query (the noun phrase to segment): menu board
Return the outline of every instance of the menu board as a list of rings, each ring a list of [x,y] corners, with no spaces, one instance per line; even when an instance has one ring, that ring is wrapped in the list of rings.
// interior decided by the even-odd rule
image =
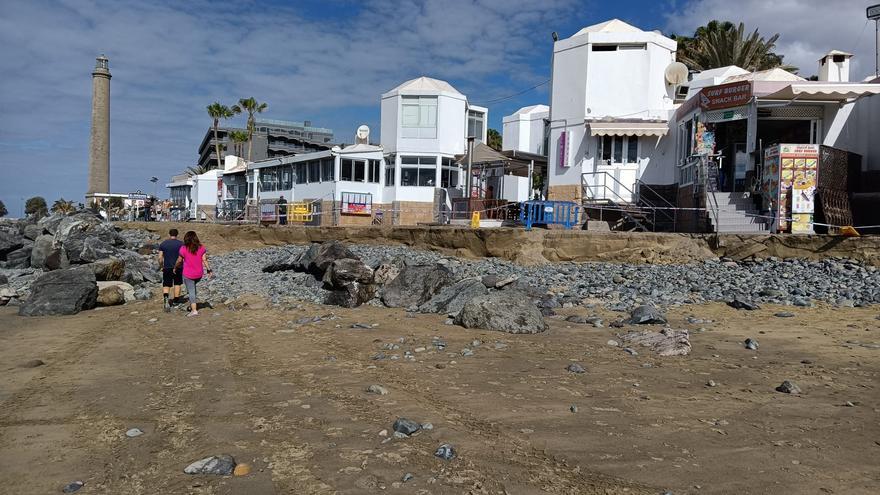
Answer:
[[[807,144],[782,144],[765,149],[764,170],[761,190],[765,203],[765,209],[769,209],[774,218],[775,230],[779,232],[804,233],[813,233],[813,216],[815,209],[814,200],[818,176],[818,166],[819,146]]]

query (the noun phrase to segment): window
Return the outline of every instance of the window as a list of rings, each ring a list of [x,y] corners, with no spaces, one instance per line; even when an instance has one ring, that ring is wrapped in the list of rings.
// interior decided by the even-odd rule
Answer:
[[[343,181],[352,181],[354,176],[354,161],[349,159],[341,159],[340,180]]]
[[[367,182],[374,183],[380,183],[380,160],[368,160],[368,173]]]
[[[442,158],[441,181],[441,187],[446,188],[453,188],[458,187],[459,181],[460,167],[456,165],[453,159],[449,158]]]
[[[476,111],[470,110],[468,112],[468,122],[467,137],[475,137],[478,141],[482,141],[483,137],[483,133],[485,116],[484,113]]]
[[[402,137],[407,138],[436,138],[437,116],[437,96],[402,96],[401,119]]]
[[[304,184],[308,182],[308,171],[305,163],[299,163],[295,165],[296,180],[296,184]]]
[[[331,158],[327,159],[323,159],[320,161],[321,165],[321,181],[334,181],[334,160]]]
[[[606,51],[616,51],[617,49],[617,45],[599,45],[593,44],[591,50],[595,52]]]
[[[260,172],[260,191],[278,191],[280,171],[276,167],[262,169]]]
[[[638,163],[638,136],[606,136],[597,137],[598,156],[601,164],[607,165],[629,163],[631,164]]]
[[[292,169],[289,165],[282,168],[281,177],[281,181],[280,190],[290,190],[293,186],[292,173]]]
[[[433,187],[436,183],[436,157],[401,156],[401,186],[414,186]]]
[[[395,164],[393,156],[386,159],[385,176],[385,186],[395,186]]]
[[[321,165],[319,160],[308,161],[309,177],[309,182],[319,182],[321,177],[320,168]]]
[[[360,160],[354,162],[354,181],[359,182],[365,182],[365,162]]]

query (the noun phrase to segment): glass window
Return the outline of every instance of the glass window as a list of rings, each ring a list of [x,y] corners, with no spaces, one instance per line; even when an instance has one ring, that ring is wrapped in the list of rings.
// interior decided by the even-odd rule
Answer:
[[[386,163],[385,174],[385,186],[393,186],[395,182],[395,173],[394,162],[392,161]]]
[[[308,179],[308,173],[307,168],[305,163],[297,163],[294,168],[296,175],[296,181],[295,179],[296,184],[302,184],[307,183]]]
[[[623,159],[623,136],[613,136],[613,150],[612,157],[613,163],[622,163]]]
[[[341,161],[340,180],[345,181],[353,181],[354,171],[354,161],[349,159],[342,159]]]
[[[411,167],[401,167],[401,186],[413,186],[417,185],[418,181],[418,173],[419,169]]]
[[[365,182],[365,162],[360,160],[354,162],[354,181],[359,182]]]
[[[403,165],[402,167],[401,186],[430,186],[432,187],[436,185],[436,170],[437,158],[432,156],[402,156],[401,161]]]
[[[475,137],[478,141],[482,141],[485,117],[483,113],[471,110],[468,110],[468,124],[467,135]]]
[[[436,138],[437,114],[437,96],[401,96],[401,117],[402,137],[413,138]]]
[[[281,190],[290,190],[293,186],[292,173],[292,169],[289,165],[282,168],[281,181],[281,187],[280,185]]]
[[[380,161],[376,160],[368,160],[368,173],[367,182],[374,183],[379,183],[380,179]]]
[[[315,182],[319,182],[321,177],[320,168],[320,161],[316,160],[308,161],[309,175],[309,182],[313,183]]]
[[[460,166],[456,165],[453,159],[443,157],[441,163],[442,167],[441,172],[441,187],[446,188],[453,188],[459,185]]]
[[[321,181],[334,181],[334,161],[331,157],[330,159],[322,159],[320,163],[321,163]]]
[[[418,186],[434,186],[436,179],[436,169],[419,168],[419,173]]]
[[[627,136],[627,163],[638,163],[638,136]]]
[[[605,136],[600,137],[599,142],[600,148],[599,155],[602,161],[606,163],[610,163],[612,155],[612,136],[605,135]]]

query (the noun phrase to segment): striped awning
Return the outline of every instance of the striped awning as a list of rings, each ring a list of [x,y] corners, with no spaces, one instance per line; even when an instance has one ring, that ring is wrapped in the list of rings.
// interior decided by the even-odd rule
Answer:
[[[589,127],[591,136],[652,136],[663,137],[668,131],[668,124],[665,122],[595,122],[587,121],[586,124]]]
[[[870,83],[815,83],[806,82],[793,84],[775,92],[761,96],[760,99],[771,100],[797,100],[801,101],[820,100],[844,101],[849,99],[880,94],[880,84]]]

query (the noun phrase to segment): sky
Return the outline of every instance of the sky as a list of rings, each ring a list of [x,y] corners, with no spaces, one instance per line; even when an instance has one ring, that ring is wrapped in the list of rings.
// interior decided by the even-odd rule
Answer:
[[[854,52],[853,74],[861,78],[873,70],[874,26],[865,20],[865,6],[878,0],[617,0],[291,0],[287,1],[225,0],[0,0],[0,154],[0,196],[13,216],[20,214],[23,198],[41,194],[50,203],[60,197],[81,201],[87,186],[92,71],[95,57],[103,52],[111,61],[111,188],[113,192],[154,191],[149,177],[158,176],[160,197],[168,193],[160,186],[198,160],[197,149],[211,122],[204,107],[215,101],[230,105],[248,96],[268,104],[265,118],[304,121],[333,129],[337,142],[352,142],[357,126],[367,124],[378,138],[380,95],[403,82],[422,75],[447,80],[473,103],[490,107],[489,127],[501,130],[501,118],[521,107],[548,101],[548,84],[523,92],[548,80],[553,31],[563,39],[585,26],[616,17],[646,30],[660,30],[666,34],[688,34],[712,18],[741,22],[767,36],[779,32],[778,51],[805,76],[816,74],[816,60],[830,48]],[[227,124],[243,126],[244,119],[238,116]]]

